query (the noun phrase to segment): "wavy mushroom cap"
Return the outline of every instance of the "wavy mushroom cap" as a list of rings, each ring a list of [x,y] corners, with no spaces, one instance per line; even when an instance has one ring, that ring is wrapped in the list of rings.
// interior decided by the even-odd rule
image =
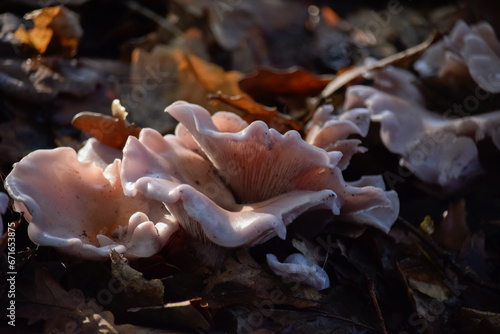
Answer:
[[[452,86],[458,82],[470,80],[470,77],[483,89],[491,93],[500,93],[500,43],[492,27],[487,22],[481,22],[469,27],[464,21],[458,20],[449,35],[439,42],[429,47],[415,64],[415,68],[418,73],[424,77],[428,77],[435,76],[440,78]]]
[[[178,227],[177,223],[167,217],[168,213],[161,202],[151,201],[143,196],[127,197],[123,194],[119,174],[121,162],[116,160],[104,170],[92,163],[79,161],[76,152],[70,148],[58,148],[51,150],[39,150],[31,153],[15,164],[12,171],[5,180],[5,187],[15,202],[15,209],[24,213],[29,222],[28,233],[31,240],[39,245],[55,247],[68,254],[82,258],[95,259],[109,259],[109,251],[113,249],[130,257],[146,257],[155,254],[164,246],[171,235]]]
[[[362,153],[367,150],[363,147],[359,146],[362,142],[357,139],[347,139],[351,135],[359,135],[363,137],[367,136],[370,120],[370,116],[366,109],[353,109],[340,115],[332,115],[333,110],[332,106],[327,105],[321,107],[315,112],[311,121],[307,123],[305,130],[306,134],[305,139],[306,142],[330,152],[334,151],[341,152],[342,156],[337,165],[342,170],[346,169],[353,155],[357,153]]]
[[[337,165],[342,157],[342,153],[336,151],[328,152],[305,142],[295,130],[282,135],[258,120],[249,125],[234,114],[220,112],[212,116],[202,107],[181,101],[171,105],[165,110],[180,122],[174,135],[162,136],[154,130],[144,128],[138,139],[130,137],[124,149],[122,176],[123,187],[126,194],[132,196],[139,192],[149,198],[164,202],[170,212],[190,234],[226,247],[249,246],[261,243],[276,235],[284,238],[287,226],[299,215],[310,210],[329,208],[334,214],[354,219],[356,212],[364,212],[357,223],[367,223],[387,231],[397,217],[398,205],[397,196],[387,195],[383,189],[372,186],[357,188],[346,183]]]
[[[310,286],[318,290],[326,289],[330,287],[330,281],[327,273],[318,265],[310,261],[302,254],[298,253],[290,254],[283,262],[280,262],[274,254],[267,254],[266,257],[268,265],[275,274],[283,278],[284,280],[298,283]]]
[[[380,135],[383,143],[391,152],[401,154],[401,164],[411,170],[417,177],[426,182],[438,184],[447,192],[453,192],[460,188],[470,179],[482,171],[479,160],[476,142],[485,138],[491,138],[494,144],[500,149],[500,111],[493,112],[456,119],[446,119],[439,115],[428,110],[421,106],[371,87],[365,86],[353,86],[348,88],[344,107],[347,111],[352,108],[365,108],[370,112],[372,121],[381,122]]]

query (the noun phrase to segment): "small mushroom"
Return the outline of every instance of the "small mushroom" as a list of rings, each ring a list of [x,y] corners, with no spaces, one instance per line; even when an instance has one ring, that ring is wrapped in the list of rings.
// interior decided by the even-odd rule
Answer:
[[[487,22],[482,22],[469,26],[460,19],[455,25],[449,35],[439,42],[430,47],[415,64],[415,69],[422,77],[437,77],[452,88],[458,82],[466,81],[472,79],[484,90],[491,93],[500,93],[500,86],[498,78],[500,75],[500,42],[496,36],[492,27]]]
[[[312,119],[307,125],[305,129],[306,134],[305,141],[315,146],[322,148],[327,151],[338,151],[342,153],[342,157],[337,166],[342,170],[346,169],[352,156],[357,153],[361,153],[367,150],[360,146],[361,142],[359,139],[348,139],[349,136],[356,134],[365,137],[368,131],[370,120],[370,116],[366,109],[353,109],[340,115],[332,115],[333,107],[328,104],[319,108],[314,114]]]
[[[304,254],[295,253],[290,255],[281,263],[274,254],[267,254],[266,256],[268,265],[275,274],[283,278],[284,280],[299,283],[310,286],[318,290],[326,289],[330,287],[330,281],[328,275],[321,267],[305,258]]]

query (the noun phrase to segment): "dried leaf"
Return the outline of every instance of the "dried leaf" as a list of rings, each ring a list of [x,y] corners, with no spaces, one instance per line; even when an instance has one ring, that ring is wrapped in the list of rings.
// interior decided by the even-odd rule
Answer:
[[[278,277],[267,272],[254,260],[246,250],[239,250],[237,253],[237,258],[228,258],[225,264],[225,271],[219,273],[208,278],[206,290],[211,307],[218,308],[235,303],[242,304],[261,304],[270,303],[278,305],[288,305],[300,308],[312,307],[317,306],[321,299],[321,295],[316,289],[294,283],[281,281]]]
[[[136,128],[134,124],[129,124],[126,119],[127,113],[118,100],[114,100],[112,104],[112,110],[113,116],[111,116],[90,112],[81,112],[74,116],[72,123],[75,128],[88,133],[101,142],[113,148],[122,149],[126,142],[129,136],[139,137],[138,136],[142,128]]]
[[[231,96],[242,94],[237,82],[243,77],[241,73],[234,71],[226,72],[222,67],[204,60],[192,54],[180,47],[173,47],[157,46],[150,52],[139,49],[133,50],[132,57],[131,81],[133,86],[129,97],[121,98],[125,103],[135,106],[137,95],[142,94],[139,101],[149,103],[161,103],[163,112],[164,106],[180,100],[201,105],[212,112],[219,111],[208,103],[207,95],[220,91]],[[144,108],[143,102],[140,109]]]
[[[433,235],[434,239],[447,250],[458,252],[463,246],[465,241],[470,234],[470,230],[468,226],[466,218],[467,216],[465,199],[460,199],[459,201],[450,203],[442,221]]]
[[[261,120],[268,124],[269,127],[274,128],[282,133],[292,129],[299,131],[303,128],[303,124],[289,116],[278,112],[276,108],[270,108],[258,103],[253,100],[246,94],[235,96],[229,96],[219,92],[217,94],[208,96],[210,99],[222,102],[232,107],[238,111],[237,113],[241,115],[244,120],[250,123],[256,120]]]
[[[469,332],[472,332],[480,334],[496,334],[500,333],[500,313],[487,312],[469,308],[462,308],[462,314],[465,319],[466,324],[470,326]]]
[[[126,305],[130,307],[155,306],[163,304],[164,287],[161,281],[157,279],[149,280],[145,279],[141,273],[129,266],[128,261],[115,251],[110,251],[112,276],[116,280],[117,290],[123,290]]]
[[[451,294],[450,290],[444,283],[445,279],[430,267],[424,263],[419,262],[412,259],[407,259],[399,262],[399,266],[402,273],[407,279],[409,287],[437,300],[441,302],[449,298]]]
[[[237,83],[242,75],[240,72],[232,71],[227,72],[221,67],[215,64],[207,62],[200,58],[194,55],[184,54],[184,59],[178,63],[180,74],[180,80],[182,84],[184,79],[189,82],[194,79],[202,88],[209,92],[221,91],[230,95],[235,95],[239,94],[240,90]],[[186,82],[183,86],[187,87],[189,86]]]
[[[157,81],[157,85],[152,85],[147,81],[148,85],[154,87],[149,93],[161,100],[167,105],[177,100],[184,100],[188,102],[198,104],[213,112],[219,111],[220,107],[208,102],[209,95],[211,101],[217,100],[225,103],[224,110],[234,112],[240,115],[249,122],[259,119],[282,132],[292,129],[298,130],[302,129],[302,124],[288,116],[277,112],[275,108],[267,108],[255,102],[241,90],[238,83],[244,74],[236,71],[226,72],[223,68],[215,64],[210,63],[179,48],[171,47],[157,47],[150,53],[139,49],[135,50],[132,56],[133,67],[131,73],[131,81],[140,83],[144,86],[147,78]],[[300,89],[299,79],[311,76],[304,71],[298,71],[292,84],[296,89]],[[281,81],[287,79],[283,77]],[[124,99],[125,103],[129,100]]]
[[[93,300],[87,302],[82,292],[75,289],[68,291],[62,288],[58,282],[57,283],[46,268],[40,268],[35,273],[34,285],[28,285],[20,284],[20,290],[23,295],[31,303],[19,308],[18,315],[28,319],[29,325],[40,320],[50,320],[57,321],[62,318],[71,320],[79,323],[87,316],[102,311],[101,307],[97,305]]]
[[[79,40],[83,34],[83,30],[79,24],[78,15],[63,6],[57,6],[53,7],[49,7],[36,10],[25,15],[25,19],[33,21],[34,25],[33,29],[26,30],[24,26],[19,27],[14,36],[29,47],[33,48],[37,53],[43,54],[49,53],[64,56],[75,56],[77,49]]]
[[[254,74],[246,77],[240,80],[239,85],[242,90],[256,100],[267,105],[277,105],[278,101],[284,102],[290,107],[294,109],[300,109],[305,107],[305,100],[307,97],[316,96],[326,87],[333,78],[329,75],[317,76],[310,73],[303,69],[297,68],[292,68],[285,70],[273,70],[265,68],[261,68]]]
[[[209,329],[211,326],[211,318],[208,312],[206,304],[203,304],[201,298],[198,298],[185,301],[165,304],[164,306],[132,308],[127,310],[132,316],[136,317],[149,324],[157,324],[162,326],[169,325],[173,325],[193,330],[198,329]]]

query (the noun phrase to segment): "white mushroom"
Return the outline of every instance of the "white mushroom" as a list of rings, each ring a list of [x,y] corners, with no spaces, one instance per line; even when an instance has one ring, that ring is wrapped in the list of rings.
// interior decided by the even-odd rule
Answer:
[[[266,256],[268,265],[275,274],[282,277],[284,280],[299,283],[310,286],[318,290],[326,289],[330,287],[330,281],[328,275],[321,267],[305,258],[301,253],[295,253],[290,255],[281,263],[274,254],[267,254]]]

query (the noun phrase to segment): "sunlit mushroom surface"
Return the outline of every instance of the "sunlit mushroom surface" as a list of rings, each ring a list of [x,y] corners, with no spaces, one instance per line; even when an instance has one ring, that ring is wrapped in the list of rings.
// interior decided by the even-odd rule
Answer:
[[[367,111],[353,111],[338,120],[329,119],[325,111],[319,117],[316,134],[308,138],[317,145],[324,136],[335,142],[326,150],[303,140],[297,131],[289,131],[283,135],[259,121],[248,124],[235,114],[222,112],[211,115],[202,107],[184,102],[176,102],[165,110],[180,122],[174,134],[164,136],[150,128],[143,129],[138,138],[130,136],[122,151],[108,147],[92,138],[78,153],[70,148],[59,148],[32,152],[15,165],[5,182],[6,189],[15,201],[15,209],[24,213],[29,223],[29,236],[36,244],[55,247],[71,255],[83,258],[106,259],[111,248],[129,257],[148,257],[160,251],[180,226],[193,237],[223,247],[254,246],[275,237],[285,238],[288,226],[300,215],[311,210],[329,210],[336,219],[373,226],[387,233],[396,219],[399,211],[399,202],[395,191],[385,191],[381,176],[364,177],[358,182],[344,182],[341,170],[347,167],[351,155],[364,149],[358,148],[359,140],[347,139],[350,133],[366,135]]]

